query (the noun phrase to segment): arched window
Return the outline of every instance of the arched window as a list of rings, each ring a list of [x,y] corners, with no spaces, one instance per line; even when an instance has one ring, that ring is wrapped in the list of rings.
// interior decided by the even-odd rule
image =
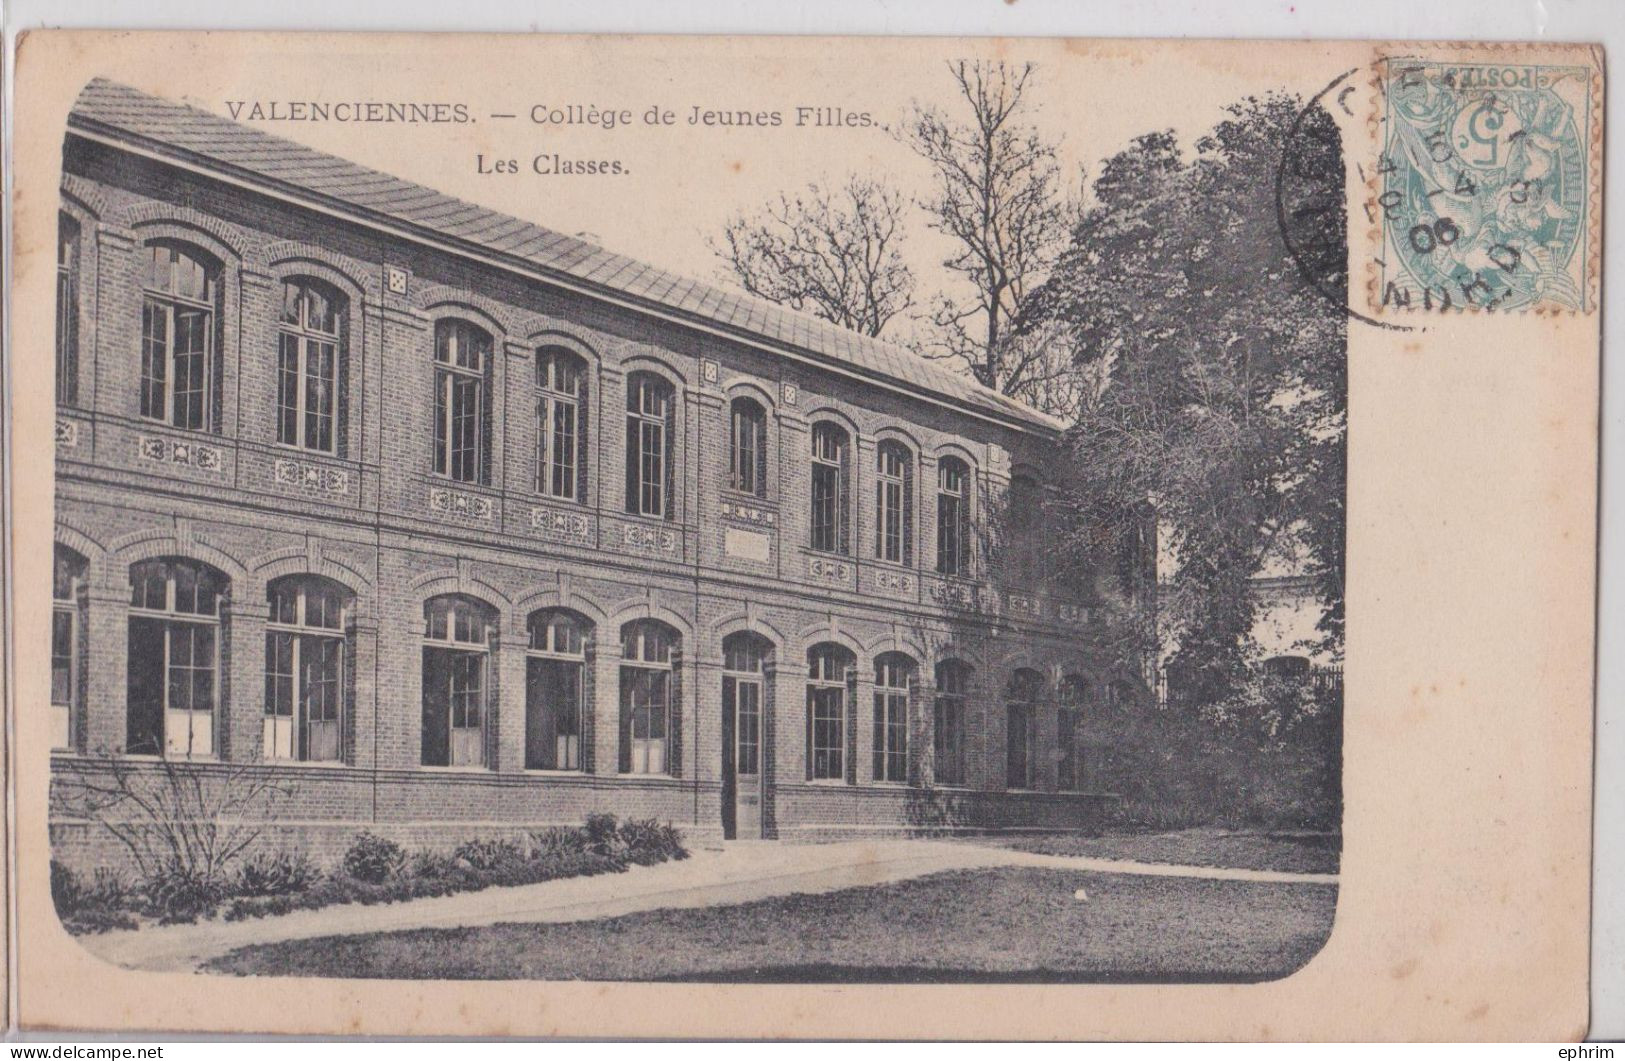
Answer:
[[[1043,494],[1038,482],[1029,476],[1018,474],[1011,479],[1007,496],[1004,540],[1001,547],[1006,577],[1014,584],[1028,586],[1036,580],[1043,547]]]
[[[664,519],[673,518],[672,463],[675,407],[673,387],[666,381],[653,373],[637,372],[628,376],[627,391],[626,510],[631,514]]]
[[[620,769],[622,773],[663,774],[672,773],[673,695],[674,664],[680,638],[675,630],[655,620],[636,620],[622,627]]]
[[[74,735],[80,709],[81,644],[85,601],[84,585],[88,564],[85,558],[68,547],[58,544],[54,550],[52,630],[51,635],[51,696],[53,749],[69,749],[75,745]]]
[[[444,595],[431,598],[424,606],[421,763],[426,766],[481,766],[486,764],[485,718],[490,702],[490,653],[495,634],[495,612],[478,600],[460,595]]]
[[[278,327],[277,440],[280,444],[326,453],[337,452],[337,406],[342,357],[343,298],[332,287],[319,281],[304,278],[285,281]]]
[[[141,416],[187,430],[209,430],[214,426],[215,354],[219,288],[219,267],[194,248],[169,242],[148,243],[144,286],[140,408]]]
[[[886,653],[877,658],[875,668],[873,744],[873,776],[875,781],[903,783],[907,781],[909,700],[914,681],[915,665],[910,658],[899,653]]]
[[[970,473],[966,462],[954,457],[943,457],[938,464],[937,531],[937,572],[947,575],[963,575],[968,572],[969,556]]]
[[[128,627],[126,749],[129,753],[206,758],[215,754],[215,713],[218,706],[219,651],[228,582],[222,572],[186,559],[155,559],[134,564],[130,569],[131,599]]]
[[[532,612],[527,620],[528,635],[526,689],[525,769],[575,771],[584,769],[583,749],[587,651],[592,625],[581,615],[561,609],[545,609]]]
[[[1057,786],[1060,791],[1078,791],[1083,782],[1079,737],[1086,699],[1087,684],[1080,675],[1067,675],[1062,680],[1058,691],[1057,730],[1058,773]]]
[[[766,496],[766,415],[762,406],[750,397],[739,397],[732,400],[730,407],[730,489],[762,497]]]
[[[848,433],[838,424],[826,421],[815,424],[812,433],[811,535],[810,546],[813,550],[843,554],[850,553],[848,529],[850,519],[849,482],[850,441]]]
[[[894,440],[886,440],[877,447],[876,512],[876,558],[889,562],[913,565],[913,456],[906,446]]]
[[[966,783],[965,758],[966,708],[970,678],[970,668],[958,660],[944,660],[937,665],[935,671],[936,695],[934,705],[934,779],[939,785],[962,785]]]
[[[764,639],[748,632],[739,632],[723,640],[723,704],[724,748],[728,749],[729,761],[725,766],[731,766],[736,778],[750,779],[759,777],[764,705],[764,680],[765,662],[771,655],[772,645]]]
[[[487,475],[485,456],[487,415],[485,385],[492,348],[492,336],[464,319],[445,319],[437,322],[435,330],[435,376],[434,471],[459,482],[484,482]]]
[[[853,653],[838,644],[824,643],[811,647],[808,652],[807,776],[809,780],[845,780],[847,776],[846,744],[849,683],[855,663]]]
[[[1035,787],[1036,746],[1036,718],[1038,703],[1043,696],[1044,678],[1037,670],[1018,669],[1013,674],[1006,691],[1006,711],[1007,789],[1029,789]]]
[[[351,595],[343,586],[326,578],[306,575],[293,575],[274,580],[268,588],[269,614],[266,637],[263,745],[265,758],[307,761],[342,761],[346,694],[347,618]]]
[[[570,350],[560,347],[546,347],[537,352],[537,380],[540,392],[537,403],[538,438],[536,488],[540,494],[563,500],[582,500],[585,496],[588,445],[587,438],[587,374],[585,361]]]
[[[55,337],[56,359],[56,401],[63,405],[75,405],[77,400],[77,373],[79,334],[79,272],[81,227],[75,219],[66,213],[59,213],[56,284],[56,330]]]

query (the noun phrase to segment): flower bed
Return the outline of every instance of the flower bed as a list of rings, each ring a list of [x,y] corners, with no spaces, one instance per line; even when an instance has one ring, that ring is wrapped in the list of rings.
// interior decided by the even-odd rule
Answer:
[[[78,934],[139,927],[143,920],[182,924],[219,915],[231,921],[350,903],[369,905],[622,871],[633,865],[647,865],[689,857],[678,829],[652,820],[619,822],[612,814],[590,815],[584,826],[532,833],[524,840],[469,840],[449,853],[431,850],[409,852],[391,840],[365,832],[356,838],[337,867],[324,871],[303,854],[265,853],[242,859],[226,880],[207,881],[174,866],[134,884],[102,869],[87,880],[52,862],[52,891],[59,916],[68,931]]]

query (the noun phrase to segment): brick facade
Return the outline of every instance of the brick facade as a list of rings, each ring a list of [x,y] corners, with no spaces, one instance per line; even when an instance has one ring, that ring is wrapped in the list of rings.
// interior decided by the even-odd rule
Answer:
[[[65,151],[62,211],[79,223],[77,395],[57,413],[57,543],[83,559],[71,742],[56,766],[95,769],[97,756],[125,749],[132,564],[158,557],[183,557],[215,568],[230,585],[220,624],[214,749],[187,766],[217,780],[237,771],[274,771],[294,793],[268,841],[336,850],[360,827],[426,843],[579,820],[594,809],[669,820],[704,838],[722,831],[722,639],[749,630],[769,642],[762,748],[762,835],[789,839],[921,830],[1080,827],[1098,816],[1102,793],[1057,793],[1055,689],[1065,674],[1103,683],[1087,602],[1041,584],[1013,585],[1000,576],[986,534],[1015,469],[1043,469],[1053,432],[955,404],[907,381],[867,377],[848,364],[787,356],[596,298],[380,228],[360,214],[327,213],[72,134]],[[269,585],[286,575],[320,575],[346,593],[341,760],[330,764],[267,761],[263,725]],[[154,239],[195,248],[220,266],[209,430],[182,431],[139,415],[144,255]],[[475,598],[496,617],[487,668],[484,766],[422,767],[424,602],[446,593]],[[341,296],[335,453],[323,454],[277,444],[277,324],[285,279],[313,277]],[[564,608],[586,621],[581,771],[526,771],[527,617],[543,608]],[[490,335],[480,482],[455,482],[432,472],[435,324],[450,317],[472,322]],[[651,618],[676,631],[668,775],[628,776],[621,767],[621,628]],[[562,345],[585,363],[585,496],[561,501],[537,493],[537,350]],[[674,394],[670,519],[627,515],[623,487],[628,377],[655,373]],[[843,644],[858,660],[849,687],[848,780],[808,782],[806,653],[821,641]],[[838,421],[851,436],[849,556],[810,550],[810,431],[822,420]],[[908,785],[873,781],[873,664],[884,652],[902,652],[916,664],[907,731]],[[876,560],[875,446],[899,439],[913,461],[909,565]],[[947,658],[969,663],[964,786],[940,786],[932,775],[934,666]],[[950,456],[972,469],[973,564],[965,578],[936,575],[937,462]],[[1039,670],[1050,693],[1038,708],[1034,791],[1007,792],[1002,691],[1016,667]],[[749,395],[767,411],[765,497],[728,491],[730,402]],[[63,815],[52,826],[63,858],[104,857],[94,830]]]

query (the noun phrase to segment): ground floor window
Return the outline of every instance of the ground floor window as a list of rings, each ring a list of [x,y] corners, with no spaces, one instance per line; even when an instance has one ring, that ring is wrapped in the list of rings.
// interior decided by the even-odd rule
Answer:
[[[965,785],[965,720],[968,683],[968,667],[952,660],[939,664],[936,671],[936,693],[933,722],[934,778],[939,785]]]
[[[581,617],[559,610],[543,610],[530,615],[527,655],[525,768],[574,771],[583,769],[583,707],[588,623]]]
[[[422,726],[421,759],[424,766],[482,766],[486,764],[485,722],[488,706],[490,648],[495,629],[494,611],[476,600],[456,594],[433,598],[425,604],[425,628],[422,655]]]
[[[215,754],[215,713],[217,708],[219,661],[226,581],[219,571],[185,559],[164,559],[141,562],[131,567],[131,599],[127,651],[127,720],[126,749],[129,753],[204,758]]]
[[[269,613],[266,640],[263,745],[267,758],[309,761],[339,761],[342,756],[342,724],[344,691],[345,627],[350,595],[341,585],[315,576],[288,576],[272,582],[268,588]]]
[[[1024,669],[1015,672],[1008,690],[1006,712],[1007,784],[1008,789],[1030,789],[1036,787],[1035,722],[1037,705],[1043,690],[1043,678],[1038,672]]]
[[[1078,791],[1083,781],[1080,748],[1078,740],[1084,701],[1084,680],[1077,676],[1069,674],[1061,683],[1057,716],[1057,788],[1062,791]]]
[[[677,641],[676,632],[656,621],[645,620],[626,624],[622,633],[620,769],[622,773],[645,774],[667,774],[672,772],[671,735],[673,665]]]
[[[844,780],[846,776],[846,708],[848,697],[848,682],[855,657],[840,645],[822,644],[809,649],[808,713],[807,718],[808,775],[809,780]]]
[[[913,677],[913,662],[906,657],[891,652],[878,658],[875,670],[873,748],[873,780],[887,782],[905,782],[907,777],[908,710],[909,693]]]
[[[84,604],[84,583],[88,564],[83,556],[64,546],[56,545],[54,558],[51,645],[51,700],[52,746],[55,750],[74,747],[74,729],[78,712],[80,660],[79,644]]]

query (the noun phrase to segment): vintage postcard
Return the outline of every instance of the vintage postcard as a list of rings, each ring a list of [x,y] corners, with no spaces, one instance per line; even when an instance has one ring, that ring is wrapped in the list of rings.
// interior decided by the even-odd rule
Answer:
[[[1585,44],[598,37],[35,32],[17,52],[12,381],[16,1017],[22,1027],[321,1034],[977,1038],[1578,1038],[1586,1031],[1604,62]]]

